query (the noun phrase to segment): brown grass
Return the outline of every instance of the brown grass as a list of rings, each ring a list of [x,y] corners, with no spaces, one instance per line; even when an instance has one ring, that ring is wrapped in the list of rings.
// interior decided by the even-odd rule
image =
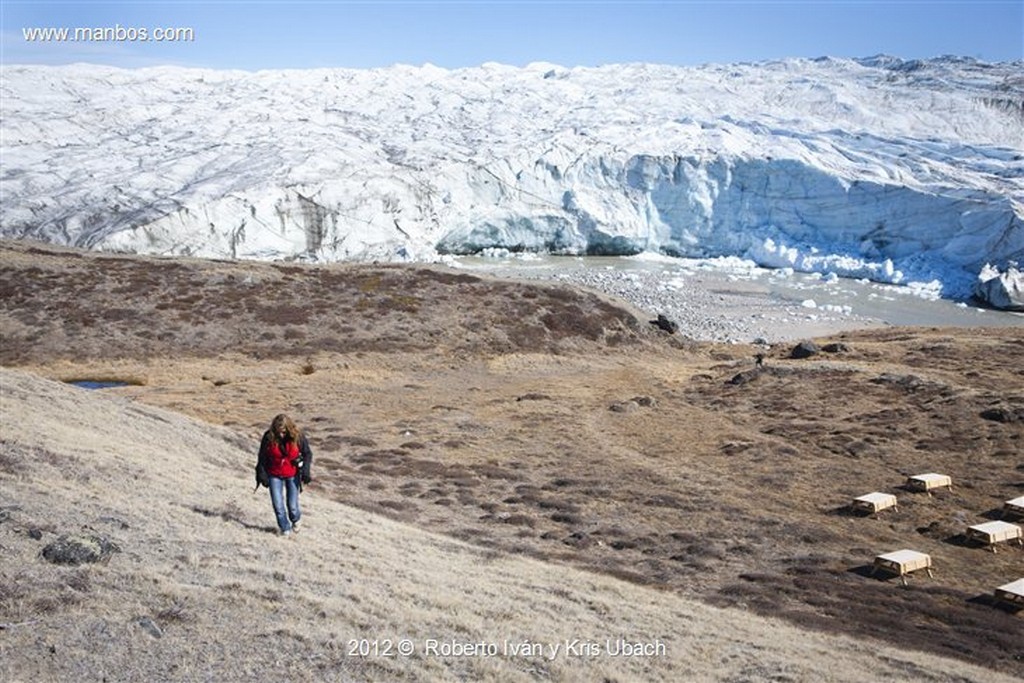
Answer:
[[[648,331],[629,313],[594,295],[562,286],[536,286],[414,267],[352,265],[312,266],[149,259],[144,266],[130,258],[96,254],[70,259],[59,249],[28,248],[16,242],[3,243],[4,268],[0,268],[0,320],[5,333],[0,362],[10,364],[75,357],[92,358],[214,357],[222,353],[300,357],[322,352],[442,351],[475,354],[522,350],[561,352],[572,349],[577,341],[635,343]],[[55,292],[70,293],[57,308],[45,306]],[[466,298],[487,301],[489,306],[468,308],[460,305]]]
[[[141,260],[87,254],[74,257],[9,245],[0,277],[10,295],[0,306],[4,361],[53,378],[112,376],[144,378],[144,385],[111,390],[106,395],[127,397],[228,427],[235,446],[250,450],[271,415],[287,409],[309,430],[317,460],[309,501],[339,502],[469,542],[501,557],[517,556],[604,574],[656,590],[659,602],[690,599],[787,620],[801,628],[868,639],[858,653],[886,668],[883,678],[924,678],[921,667],[869,654],[887,643],[950,657],[1015,676],[1024,675],[1019,616],[994,607],[987,598],[993,587],[1019,577],[1024,550],[1009,548],[994,554],[958,542],[966,525],[984,521],[1024,487],[1023,422],[1013,419],[1024,406],[1024,350],[1018,330],[887,330],[837,335],[850,350],[795,362],[783,347],[769,354],[766,369],[741,385],[728,380],[753,366],[754,350],[739,346],[680,345],[639,325],[631,313],[589,293],[410,268],[284,266]],[[110,279],[131,282],[144,277],[152,291],[123,309],[176,298],[168,290],[188,281],[190,303],[173,303],[147,318],[111,340],[102,327],[81,327],[73,337],[51,338],[37,330],[61,330],[65,304],[72,320],[112,305]],[[873,555],[904,547],[932,553],[936,578],[914,576],[908,589],[866,574]],[[189,516],[252,534],[270,522],[268,507],[198,501]],[[278,301],[305,302],[301,337],[289,344],[255,316]],[[901,510],[866,519],[845,512],[849,498],[875,490],[895,492]],[[956,486],[931,498],[901,490],[906,476],[926,471],[949,472]],[[179,609],[197,631],[211,626],[192,603],[173,593],[156,610]],[[81,487],[102,485],[71,453],[58,454]],[[377,662],[356,674],[378,680],[404,676],[394,662]],[[789,661],[802,678],[829,678],[811,661]],[[591,679],[596,670],[562,667],[555,679]],[[234,478],[249,482],[248,456],[235,454]],[[659,618],[619,606],[634,628]],[[258,593],[280,607],[285,596],[274,584]],[[418,298],[417,311],[398,310],[406,288]],[[0,453],[0,476],[9,477],[17,457]],[[665,679],[677,680],[688,664],[674,660]],[[183,568],[202,562],[194,550],[181,552]],[[457,678],[455,662],[429,672]],[[26,272],[48,285],[19,287]],[[202,336],[179,321],[181,314],[206,331]],[[694,677],[729,678],[713,667]],[[651,677],[608,670],[623,681]],[[373,297],[374,306],[357,308],[358,297]],[[754,680],[783,674],[763,668]],[[425,599],[409,587],[410,605]],[[248,288],[246,278],[274,285]],[[403,615],[406,630],[418,612]],[[270,331],[266,339],[242,330]]]

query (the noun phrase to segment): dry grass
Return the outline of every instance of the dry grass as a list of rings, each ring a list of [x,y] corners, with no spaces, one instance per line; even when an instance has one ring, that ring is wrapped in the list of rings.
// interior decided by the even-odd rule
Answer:
[[[781,348],[748,384],[729,385],[730,378],[752,366],[753,349],[675,345],[596,296],[572,291],[405,269],[160,262],[58,253],[14,244],[5,253],[0,282],[8,284],[0,311],[4,361],[56,379],[130,377],[143,383],[96,395],[46,384],[46,401],[74,401],[56,412],[13,402],[5,379],[3,410],[28,424],[62,416],[52,429],[73,445],[8,439],[0,451],[0,484],[17,506],[0,525],[0,544],[16,551],[18,576],[0,597],[0,623],[35,619],[75,643],[88,638],[52,615],[67,598],[77,619],[112,633],[110,642],[171,661],[173,651],[191,658],[185,669],[139,670],[138,677],[197,679],[224,672],[215,661],[263,660],[239,622],[304,646],[286,661],[306,678],[510,680],[547,675],[556,680],[823,680],[948,678],[959,668],[936,654],[991,668],[961,674],[972,681],[1024,675],[1019,617],[986,604],[992,586],[1020,577],[1022,550],[992,554],[963,544],[958,535],[1024,488],[1023,422],[1013,420],[1024,406],[1024,350],[1016,330],[896,330],[844,335],[849,351],[793,362]],[[620,632],[671,641],[669,658],[631,662],[605,657],[543,661],[419,658],[414,661],[346,657],[342,641],[357,637],[592,638]],[[281,550],[264,496],[248,497],[251,452],[265,422],[284,409],[309,429],[317,456],[314,483],[305,496],[311,521],[300,558]],[[100,270],[115,279],[156,278],[145,297],[170,299],[174,283],[191,282],[196,305],[127,325],[113,343],[103,327],[83,327],[72,337],[38,335],[63,328],[65,302],[75,300],[73,314],[142,305],[126,290],[115,300]],[[76,570],[82,581],[42,564],[27,530],[38,527],[45,537],[83,525],[108,531],[125,551],[105,566]],[[102,449],[84,436],[113,413],[140,425],[128,441],[139,458],[130,487],[102,467]],[[864,574],[871,556],[901,547],[930,551],[938,568],[936,579],[914,577],[906,590]],[[265,302],[308,301],[329,299],[288,324],[294,346],[256,335],[253,320]],[[898,493],[901,511],[874,519],[847,515],[847,500],[873,489]],[[34,655],[17,658],[15,681],[47,660],[45,640],[18,626],[0,634],[0,648],[14,637]],[[900,490],[906,475],[933,470],[952,474],[956,490],[929,498]],[[162,420],[188,435],[167,465]],[[210,431],[144,405],[156,405],[224,427]],[[90,662],[125,673],[129,659],[92,653]],[[206,286],[231,280],[239,291],[210,294]],[[243,288],[249,273],[279,288]],[[504,300],[533,302],[516,319]],[[292,575],[301,577],[300,599],[287,599]],[[203,336],[177,321],[182,313],[199,321]],[[808,631],[750,616],[750,611],[781,618]],[[214,439],[213,462],[192,459]],[[933,653],[895,655],[884,643]],[[22,286],[35,267],[47,286]],[[224,343],[239,329],[249,330],[238,348]],[[160,625],[162,637],[147,635],[143,617]],[[30,476],[19,464],[26,459],[41,469]],[[351,336],[331,337],[339,324],[352,329]],[[828,664],[835,643],[844,665]],[[402,340],[408,329],[434,336]],[[312,286],[335,277],[329,292]],[[26,586],[46,586],[38,599]]]
[[[238,447],[234,434],[169,413],[4,370],[2,376],[5,423],[14,434],[33,433],[32,443],[5,439],[2,451],[22,465],[0,474],[7,501],[0,536],[5,555],[0,592],[0,673],[4,680],[262,680],[275,676],[298,680],[620,680],[863,680],[925,675],[931,680],[1002,680],[1002,676],[953,661],[811,633],[732,609],[720,609],[673,594],[503,552],[491,552],[336,503],[318,491],[305,495],[306,529],[294,540],[273,536],[265,495],[250,496],[245,477],[251,455]],[[106,564],[67,568],[40,560],[39,549],[59,532],[86,529],[111,539],[122,549]],[[614,657],[607,652],[607,640],[622,636],[632,642],[663,643],[665,653],[647,657]],[[495,644],[498,657],[433,655],[429,641]],[[379,650],[406,638],[416,646],[411,657],[358,656],[359,640]],[[559,645],[555,656],[508,655],[505,642]],[[567,641],[596,644],[567,651]]]

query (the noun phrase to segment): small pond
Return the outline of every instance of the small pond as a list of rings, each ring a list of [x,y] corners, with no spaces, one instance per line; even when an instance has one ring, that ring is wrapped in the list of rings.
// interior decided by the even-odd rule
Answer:
[[[76,379],[78,380],[67,380],[65,383],[82,388],[91,390],[130,386],[134,385],[137,383],[125,381],[103,380]]]

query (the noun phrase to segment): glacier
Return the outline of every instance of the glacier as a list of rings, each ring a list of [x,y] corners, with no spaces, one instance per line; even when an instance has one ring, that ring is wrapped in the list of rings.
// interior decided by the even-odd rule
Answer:
[[[898,284],[923,283],[949,298],[968,298],[978,280],[1024,263],[1024,61],[992,64],[961,56],[912,61],[879,55],[862,59],[821,58],[693,67],[635,64],[569,68],[541,62],[519,67],[495,64],[456,70],[398,65],[386,68],[237,71],[163,67],[130,70],[83,64],[61,66],[3,65],[0,133],[0,235],[124,252],[225,258],[422,261],[491,250],[601,255],[654,253],[680,257],[740,257],[764,266]]]

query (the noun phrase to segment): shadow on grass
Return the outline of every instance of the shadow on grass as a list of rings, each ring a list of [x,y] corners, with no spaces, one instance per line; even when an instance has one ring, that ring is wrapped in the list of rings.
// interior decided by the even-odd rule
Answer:
[[[1024,515],[1015,512],[1004,507],[994,508],[982,514],[981,516],[992,521],[1005,521],[1017,524],[1024,522]]]
[[[979,549],[985,547],[980,543],[967,537],[966,533],[959,533],[946,537],[943,541],[944,543],[958,547],[972,549]]]
[[[992,608],[1009,615],[1019,615],[1024,612],[1024,607],[1000,599],[989,593],[985,593],[970,598],[966,601],[971,604]]]
[[[277,534],[277,526],[258,525],[252,523],[240,518],[234,511],[228,510],[217,511],[197,506],[191,506],[191,511],[195,512],[205,517],[215,518],[219,518],[224,521],[233,522],[249,530],[262,531],[266,533]]]
[[[882,519],[893,514],[898,514],[899,510],[891,508],[875,511],[866,510],[857,508],[850,504],[844,504],[828,510],[825,514],[829,516],[836,517],[858,519]]]
[[[881,567],[877,567],[871,563],[865,565],[861,565],[847,569],[848,573],[854,574],[863,578],[875,580],[880,583],[893,583],[896,587],[908,588],[913,578],[911,574],[906,575],[907,583],[902,582],[899,574]]]
[[[826,514],[830,516],[846,518],[863,518],[870,517],[872,514],[862,510],[855,509],[851,504],[843,504],[827,511]]]

